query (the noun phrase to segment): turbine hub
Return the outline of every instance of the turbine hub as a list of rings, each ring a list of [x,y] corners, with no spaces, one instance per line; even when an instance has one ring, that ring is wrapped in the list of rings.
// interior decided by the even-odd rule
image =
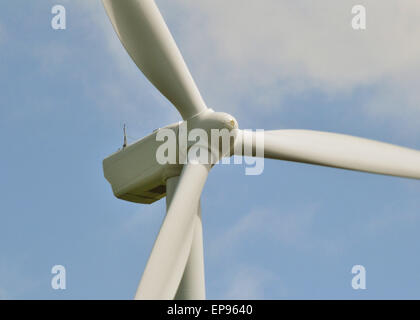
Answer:
[[[220,129],[218,130],[224,129],[233,130],[238,129],[238,124],[236,119],[231,115],[227,113],[223,112],[215,112],[211,109],[208,109],[187,120],[189,129],[200,128],[210,132],[213,129]]]
[[[235,118],[230,114],[223,112],[215,112],[211,109],[207,109],[186,121],[187,127],[189,132],[196,129],[203,130],[206,132],[206,138],[204,142],[201,138],[200,143],[190,142],[188,146],[195,145],[208,148],[208,149],[212,155],[212,161],[217,158],[216,162],[223,157],[228,157],[233,154],[234,146],[238,132],[238,124]]]

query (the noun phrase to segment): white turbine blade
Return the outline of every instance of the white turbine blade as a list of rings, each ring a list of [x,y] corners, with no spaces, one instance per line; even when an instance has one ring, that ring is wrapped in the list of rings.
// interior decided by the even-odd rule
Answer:
[[[175,297],[175,300],[205,300],[205,284],[204,263],[203,240],[203,231],[201,215],[201,209],[199,205],[195,219],[195,226],[191,249],[182,278]]]
[[[275,131],[264,131],[264,157],[267,158],[299,162],[380,174],[420,179],[420,151],[385,143],[347,135],[324,132],[305,130],[275,130]],[[244,143],[250,148],[249,144],[252,143],[250,139],[243,139]],[[252,147],[255,154],[255,140]]]
[[[199,202],[196,207],[196,212],[194,216],[194,233],[191,247],[188,259],[179,285],[174,300],[205,300],[205,288],[204,265],[203,242],[203,235],[201,213],[201,206]],[[167,212],[169,209],[179,181],[179,177],[175,176],[166,180],[166,202]]]
[[[183,119],[187,119],[207,108],[186,65],[178,48],[158,8],[153,0],[103,0],[104,6],[117,34],[128,53],[143,73],[168,100],[172,102],[181,114]]]
[[[174,298],[183,275],[190,252],[193,239],[196,222],[197,209],[199,205],[200,196],[210,169],[209,165],[187,163],[184,167],[179,180],[178,185],[163,223],[156,240],[135,296],[135,299],[155,299],[166,300]]]

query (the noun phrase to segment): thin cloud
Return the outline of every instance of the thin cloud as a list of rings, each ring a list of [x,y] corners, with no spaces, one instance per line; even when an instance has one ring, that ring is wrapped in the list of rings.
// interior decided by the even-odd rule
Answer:
[[[228,256],[236,252],[239,247],[246,246],[248,241],[252,240],[253,243],[271,243],[276,246],[281,245],[302,250],[315,250],[329,254],[334,254],[339,251],[336,246],[330,239],[322,238],[313,233],[313,229],[317,213],[317,206],[309,206],[290,212],[283,212],[281,208],[259,209],[254,209],[247,215],[238,220],[235,224],[231,226],[209,244],[209,252],[212,257],[217,258]],[[220,247],[225,249],[221,252]]]
[[[393,120],[395,131],[408,136],[420,130],[416,120],[420,114],[419,94],[415,84],[420,82],[420,45],[415,31],[420,28],[420,3],[409,0],[392,0],[385,2],[366,0],[359,2],[367,8],[367,29],[363,31],[354,31],[351,26],[353,1],[348,0],[340,1],[329,0],[318,2],[303,0],[293,2],[273,0],[253,1],[233,0],[228,2],[219,0],[185,1],[156,0],[209,107],[248,117],[262,108],[280,110],[287,105],[288,98],[300,96],[304,93],[317,92],[331,100],[352,96],[360,90],[367,90],[368,94],[359,100],[356,107],[372,118],[381,117],[385,122]],[[103,46],[121,77],[120,86],[103,83],[103,91],[110,95],[110,101],[125,100],[125,91],[142,77],[119,41],[100,2],[89,2],[77,1],[78,5],[90,15]],[[168,117],[171,121],[178,116],[170,104],[143,78],[145,92],[150,92],[159,107],[172,110]],[[133,101],[127,101],[124,105],[132,105]]]
[[[418,206],[413,206],[414,208],[407,211],[399,211],[397,206],[390,208],[386,208],[384,211],[377,215],[372,216],[363,226],[361,231],[363,236],[375,238],[382,235],[386,235],[395,230],[405,230],[415,228],[419,225],[420,219],[420,214],[416,208]]]
[[[25,297],[35,289],[40,287],[40,279],[34,279],[27,275],[27,271],[26,273],[21,266],[31,266],[28,262],[28,258],[17,257],[17,261],[6,261],[0,262],[0,282],[2,286],[0,289],[0,299],[19,299]]]
[[[5,36],[4,30],[1,24],[0,25],[0,42],[1,44],[4,40]]]
[[[354,31],[351,26],[353,1],[347,0],[341,1],[329,0],[318,2],[308,0],[292,1],[267,0],[261,1],[234,0],[230,1],[214,0],[192,1],[178,1],[177,17],[182,19],[184,26],[181,31],[176,33],[176,39],[186,48],[184,53],[195,71],[195,75],[214,104],[230,109],[244,109],[242,101],[250,101],[260,107],[279,108],[286,97],[300,94],[309,90],[315,90],[333,98],[339,96],[350,95],[360,88],[376,87],[374,94],[361,102],[367,113],[387,117],[400,116],[404,124],[413,123],[413,117],[420,115],[420,107],[418,103],[418,91],[414,83],[420,83],[420,44],[416,33],[420,26],[420,5],[419,1],[403,0],[378,1],[368,0],[357,2],[367,8],[367,31]],[[169,7],[168,1],[161,0],[161,9],[172,24],[175,19],[165,8]],[[382,101],[390,96],[393,104],[383,105]],[[409,72],[409,78],[401,77]],[[257,89],[261,94],[255,95]]]
[[[269,271],[262,268],[258,268],[246,266],[237,266],[235,273],[232,277],[226,291],[226,299],[267,299],[266,292],[266,288],[270,286],[270,284],[275,283],[277,284],[277,290],[278,296],[283,298],[287,296],[287,289],[281,285],[281,281],[278,276]]]

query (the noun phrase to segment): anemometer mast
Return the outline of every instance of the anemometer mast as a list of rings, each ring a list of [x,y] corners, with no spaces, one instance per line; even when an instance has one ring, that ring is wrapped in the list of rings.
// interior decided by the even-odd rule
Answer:
[[[124,136],[123,149],[127,146],[127,141],[126,128],[126,124],[124,124],[123,129]]]

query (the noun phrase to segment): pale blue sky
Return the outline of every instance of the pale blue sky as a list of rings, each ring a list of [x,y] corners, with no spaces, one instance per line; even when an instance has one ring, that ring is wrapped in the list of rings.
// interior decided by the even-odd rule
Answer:
[[[164,200],[148,206],[133,204],[116,199],[102,173],[102,160],[122,145],[122,123],[127,123],[129,136],[138,140],[154,129],[181,119],[175,109],[148,83],[129,58],[114,33],[99,0],[80,1],[17,0],[0,3],[0,138],[1,146],[0,299],[132,299],[164,214]],[[420,149],[420,96],[418,90],[420,67],[418,36],[420,28],[420,5],[412,1],[362,1],[368,8],[368,29],[361,34],[350,28],[352,1],[280,1],[158,0],[158,4],[208,105],[218,111],[232,112],[242,128],[266,129],[297,128],[342,132]],[[212,170],[202,195],[207,291],[208,298],[310,298],[420,298],[420,182],[416,181],[278,161],[267,160],[262,176],[245,176],[243,166],[218,166]],[[51,6],[62,3],[67,9],[67,29],[59,32],[51,28]],[[365,265],[367,272],[367,291],[354,291],[351,286],[351,267],[357,264]],[[51,288],[51,266],[63,264],[67,270],[67,290],[58,292]]]

